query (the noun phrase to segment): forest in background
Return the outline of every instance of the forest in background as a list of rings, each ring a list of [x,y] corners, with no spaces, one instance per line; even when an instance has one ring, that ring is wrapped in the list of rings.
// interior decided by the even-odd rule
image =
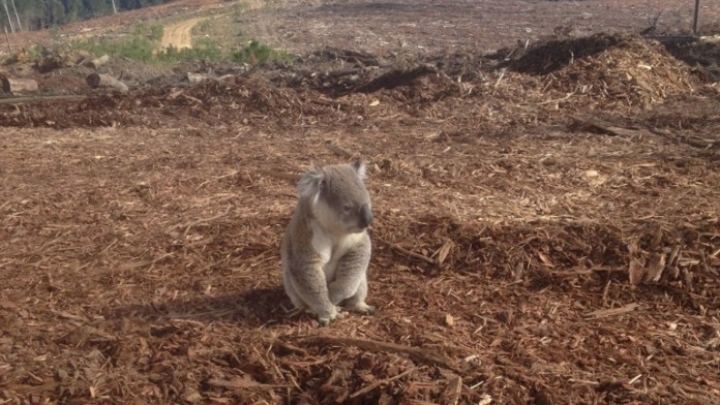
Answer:
[[[0,14],[0,26],[10,32],[25,30],[35,30],[49,28],[125,10],[130,10],[169,2],[173,0],[0,0],[1,5]]]

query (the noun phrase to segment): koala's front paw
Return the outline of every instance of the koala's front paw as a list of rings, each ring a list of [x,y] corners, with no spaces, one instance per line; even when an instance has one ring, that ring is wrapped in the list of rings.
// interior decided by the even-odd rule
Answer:
[[[359,313],[369,315],[374,314],[376,311],[376,307],[372,306],[369,305],[363,302],[355,305],[352,309],[353,310]]]
[[[321,326],[326,326],[330,323],[336,320],[344,318],[344,314],[340,312],[339,308],[333,305],[331,310],[327,311],[327,313],[322,314],[318,315],[318,321]]]

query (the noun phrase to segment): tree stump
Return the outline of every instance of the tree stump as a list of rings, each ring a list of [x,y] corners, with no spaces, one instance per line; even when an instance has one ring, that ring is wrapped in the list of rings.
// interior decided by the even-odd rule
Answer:
[[[5,77],[1,79],[2,83],[2,88],[3,92],[8,93],[17,93],[34,92],[38,91],[38,85],[36,81],[32,79],[16,78],[9,78]]]
[[[110,58],[107,54],[102,56],[94,59],[90,62],[90,64],[94,69],[98,69],[101,66],[108,62]]]
[[[92,73],[86,78],[86,82],[90,88],[111,88],[123,93],[127,92],[129,90],[127,85],[115,78],[109,75],[105,74]]]

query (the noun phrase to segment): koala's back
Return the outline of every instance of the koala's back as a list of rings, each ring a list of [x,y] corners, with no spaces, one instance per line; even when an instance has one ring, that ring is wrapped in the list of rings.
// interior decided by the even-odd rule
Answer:
[[[286,232],[282,240],[281,251],[284,260],[283,262],[288,265],[298,263],[302,260],[312,260],[312,257],[315,253],[310,242],[312,239],[312,231],[310,227],[309,221],[307,221],[309,212],[304,212],[308,209],[302,204],[298,204],[287,227]]]

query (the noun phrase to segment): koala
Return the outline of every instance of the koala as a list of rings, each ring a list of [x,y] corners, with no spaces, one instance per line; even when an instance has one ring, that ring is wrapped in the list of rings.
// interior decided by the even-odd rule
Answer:
[[[364,184],[366,176],[366,167],[364,159],[358,159],[350,163],[317,167],[304,173],[297,184],[298,201],[281,243],[281,258],[284,289],[296,309],[316,315],[321,327],[340,317],[341,308],[370,315],[376,309],[365,302],[368,292],[367,271],[371,256],[371,241],[367,231],[373,220],[370,196]]]

